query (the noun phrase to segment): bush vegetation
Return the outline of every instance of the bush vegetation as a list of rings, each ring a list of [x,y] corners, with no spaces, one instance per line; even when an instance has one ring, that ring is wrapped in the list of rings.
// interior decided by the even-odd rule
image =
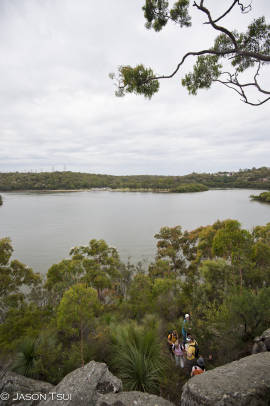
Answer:
[[[122,263],[116,248],[109,247],[104,240],[91,240],[87,246],[76,247],[71,250],[69,258],[51,266],[44,278],[17,260],[12,260],[12,244],[8,238],[0,239],[0,355],[12,361],[14,370],[25,375],[55,383],[59,382],[67,373],[93,359],[100,362],[106,362],[111,370],[122,379],[126,389],[146,391],[159,394],[177,403],[181,394],[181,387],[188,378],[186,371],[175,367],[167,348],[167,335],[170,330],[177,329],[180,335],[183,317],[186,312],[191,313],[191,330],[199,344],[200,350],[205,359],[207,369],[229,362],[250,353],[253,338],[270,326],[270,224],[255,227],[252,231],[244,230],[236,220],[225,220],[190,231],[183,231],[180,226],[162,228],[155,236],[157,247],[155,259],[146,270],[140,265]]]
[[[32,172],[24,173],[14,172],[4,173],[0,173],[0,191],[31,190],[72,190],[96,188],[126,189],[133,190],[140,190],[149,189],[158,191],[163,190],[181,192],[188,192],[206,190],[209,188],[253,188],[266,189],[270,188],[270,168],[263,167],[261,168],[243,169],[236,172],[200,173],[193,173],[183,176],[160,176],[148,175],[118,176],[72,172],[68,171],[62,172],[58,171],[54,172],[46,172],[36,173]]]
[[[270,190],[269,192],[265,192],[261,193],[257,196],[255,195],[251,195],[252,200],[256,200],[267,203],[270,203]]]

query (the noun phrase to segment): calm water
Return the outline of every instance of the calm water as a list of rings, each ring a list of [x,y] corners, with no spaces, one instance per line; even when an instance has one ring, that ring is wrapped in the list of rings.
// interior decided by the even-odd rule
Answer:
[[[201,225],[211,224],[218,219],[234,218],[240,221],[244,227],[251,229],[254,225],[263,225],[270,221],[270,205],[250,201],[249,195],[263,192],[255,190],[214,190],[201,193],[178,194],[111,192],[104,191],[98,192],[30,193],[1,193],[4,201],[4,205],[0,209],[0,238],[7,236],[12,239],[14,250],[14,257],[27,264],[37,271],[45,273],[50,266],[68,256],[69,249],[75,245],[87,244],[91,238],[103,239],[118,249],[123,260],[131,257],[132,262],[143,260],[149,261],[155,256],[155,241],[153,236],[163,226],[171,226],[180,225],[185,229],[191,230]]]

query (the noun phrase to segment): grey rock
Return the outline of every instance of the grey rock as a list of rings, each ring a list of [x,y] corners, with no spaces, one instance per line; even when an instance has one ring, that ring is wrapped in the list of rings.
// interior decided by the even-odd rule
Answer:
[[[266,330],[262,333],[262,335],[261,336],[263,340],[266,347],[267,351],[270,351],[270,328]]]
[[[126,392],[116,393],[122,390],[122,381],[110,373],[106,364],[92,361],[83,367],[77,369],[69,374],[56,386],[44,382],[33,380],[17,374],[10,372],[3,374],[0,386],[1,392],[8,394],[9,400],[1,400],[0,394],[0,406],[11,406],[15,405],[26,406],[49,406],[53,405],[58,406],[139,406],[173,406],[173,404],[157,396],[139,392]],[[18,398],[17,392],[19,395],[19,401],[12,400]]]
[[[97,402],[96,406],[175,406],[170,402],[157,396],[135,391],[129,392],[122,392],[117,394],[113,394],[103,395]]]
[[[254,344],[252,348],[252,354],[256,354],[261,352],[270,351],[270,329],[268,329],[264,331],[261,336],[255,338],[254,340]]]
[[[270,352],[262,352],[264,353],[255,354],[241,359],[196,376],[192,378],[184,385],[181,400],[181,406],[263,406],[270,405]]]
[[[95,406],[99,397],[104,394],[109,393],[116,393],[122,389],[122,384],[121,380],[117,378],[110,373],[106,364],[92,361],[90,363],[69,373],[54,389],[52,393],[50,393],[47,399],[39,403],[39,406],[57,405],[58,406]]]
[[[257,340],[254,340],[255,342],[252,348],[252,354],[256,354],[258,353],[265,352],[267,351],[267,347],[266,347],[265,343],[258,338]]]
[[[32,406],[37,405],[42,397],[42,395],[46,396],[47,393],[53,390],[54,386],[48,383],[24,377],[24,376],[8,371],[4,372],[3,369],[0,373],[0,406],[22,405]],[[16,398],[21,400],[15,400]]]

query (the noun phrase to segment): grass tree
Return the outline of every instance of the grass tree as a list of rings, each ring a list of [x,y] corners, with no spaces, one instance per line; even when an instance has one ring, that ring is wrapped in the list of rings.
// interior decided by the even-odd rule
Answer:
[[[163,372],[162,353],[155,328],[147,328],[138,327],[135,325],[131,325],[127,327],[116,328],[113,334],[113,364],[119,376],[123,381],[125,389],[130,390],[135,390],[153,393],[158,393],[159,386]]]
[[[37,357],[37,346],[36,339],[28,337],[25,338],[18,347],[18,350],[15,357],[13,365],[12,370],[18,373],[27,377],[34,378],[36,377],[35,368]]]

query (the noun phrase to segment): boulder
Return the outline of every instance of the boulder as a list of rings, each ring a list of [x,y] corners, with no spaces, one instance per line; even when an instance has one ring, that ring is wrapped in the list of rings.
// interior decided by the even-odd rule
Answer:
[[[83,367],[75,370],[69,374],[56,386],[47,383],[26,378],[25,377],[11,372],[7,372],[1,381],[0,387],[2,394],[7,394],[8,400],[3,399],[6,395],[0,401],[0,406],[9,406],[13,405],[28,406],[53,406],[118,406],[173,406],[173,404],[157,396],[139,392],[126,392],[116,393],[122,390],[122,381],[110,373],[106,364],[92,361]],[[19,401],[13,400],[18,398],[18,394],[20,394]]]
[[[116,393],[122,389],[122,384],[121,380],[117,378],[110,373],[106,364],[92,361],[86,365],[71,372],[59,383],[49,395],[46,400],[39,403],[39,406],[57,405],[58,406],[95,406],[99,397],[104,394],[109,393]]]
[[[263,340],[266,347],[267,351],[270,351],[270,328],[266,330],[262,333],[261,337]]]
[[[8,371],[0,371],[0,406],[9,406],[13,405],[28,406],[33,406],[38,404],[43,394],[44,396],[48,393],[53,390],[54,386],[48,383],[24,377],[24,376]]]
[[[249,356],[206,372],[192,378],[184,385],[181,400],[181,406],[263,406],[270,405],[270,355],[269,351]]]
[[[254,344],[252,348],[252,354],[256,354],[261,352],[270,351],[270,329],[268,329],[264,331],[261,336],[255,338],[254,340]]]
[[[252,354],[258,354],[256,353],[266,352],[267,350],[267,348],[263,340],[261,340],[261,337],[257,337],[254,339],[254,343],[252,349]]]
[[[103,395],[98,401],[96,406],[175,406],[170,402],[157,396],[135,391],[129,392],[122,392],[117,394],[113,394]]]

